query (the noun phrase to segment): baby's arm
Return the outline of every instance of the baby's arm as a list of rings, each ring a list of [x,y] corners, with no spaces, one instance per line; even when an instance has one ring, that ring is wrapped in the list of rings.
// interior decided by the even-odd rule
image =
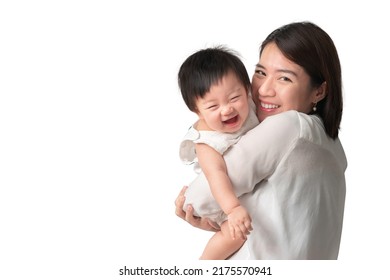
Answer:
[[[244,239],[251,229],[251,219],[245,208],[241,206],[239,201],[235,194],[230,180],[228,176],[225,162],[222,156],[216,150],[205,144],[196,144],[196,151],[200,166],[206,177],[210,186],[211,191],[215,199],[222,209],[228,216],[230,232],[233,238],[240,237]]]

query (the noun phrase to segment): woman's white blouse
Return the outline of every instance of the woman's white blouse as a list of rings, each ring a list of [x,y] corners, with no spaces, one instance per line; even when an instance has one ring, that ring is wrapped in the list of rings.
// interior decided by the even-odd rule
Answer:
[[[231,259],[337,259],[342,229],[346,187],[344,174],[347,166],[346,156],[339,140],[331,140],[325,133],[322,122],[317,116],[304,114],[294,111],[289,111],[268,118],[259,125],[244,135],[224,156],[230,178],[243,206],[247,208],[251,216],[253,229],[244,246]],[[200,216],[220,209],[211,194],[204,174],[200,173],[186,193],[186,204],[191,204]]]

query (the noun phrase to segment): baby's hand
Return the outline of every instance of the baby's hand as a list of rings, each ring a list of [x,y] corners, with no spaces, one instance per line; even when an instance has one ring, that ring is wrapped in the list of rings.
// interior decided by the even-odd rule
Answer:
[[[251,219],[247,211],[244,207],[240,206],[236,206],[238,207],[233,208],[231,212],[228,215],[228,220],[230,233],[232,238],[234,239],[239,238],[246,239],[246,235],[248,235],[253,228],[252,227],[251,223]]]

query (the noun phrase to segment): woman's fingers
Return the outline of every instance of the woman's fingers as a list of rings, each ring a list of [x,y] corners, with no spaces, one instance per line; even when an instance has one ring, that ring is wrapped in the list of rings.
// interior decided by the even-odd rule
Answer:
[[[175,211],[176,215],[183,219],[186,219],[186,213],[183,209],[184,204],[185,200],[185,193],[188,187],[186,186],[184,186],[181,190],[178,196],[175,201],[175,205],[176,207]]]
[[[189,205],[186,210],[185,213],[185,220],[193,226],[204,230],[216,232],[216,231],[220,230],[219,226],[210,221],[208,218],[202,218],[195,216],[194,215],[194,210],[192,206],[190,205]]]
[[[207,223],[210,227],[210,230],[213,231],[217,231],[221,230],[220,226],[216,223],[211,221],[212,220],[210,220],[206,218],[207,222]]]
[[[175,211],[176,215],[186,221],[193,226],[201,229],[215,232],[221,229],[220,228],[220,227],[208,219],[206,218],[202,218],[195,216],[194,215],[194,210],[192,206],[188,204],[188,206],[185,210],[183,209],[185,201],[185,193],[188,187],[184,186],[175,200]]]
[[[192,206],[190,205],[189,204],[185,212],[185,220],[190,224],[195,227],[199,228],[203,228],[201,223],[206,221],[201,219],[201,218],[194,216],[194,210]]]
[[[184,186],[181,190],[179,194],[179,196],[184,196],[186,191],[188,188],[188,186]]]
[[[185,193],[188,187],[186,186],[184,186],[181,190],[175,201],[175,203],[176,207],[180,207],[182,208],[184,204],[185,198]]]
[[[194,224],[196,220],[196,219],[193,214],[193,207],[190,205],[189,204],[185,212],[185,220],[191,224],[194,225]]]

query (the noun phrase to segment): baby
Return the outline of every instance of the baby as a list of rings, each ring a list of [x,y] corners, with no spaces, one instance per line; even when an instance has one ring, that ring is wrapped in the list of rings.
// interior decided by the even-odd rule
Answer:
[[[221,209],[207,216],[212,221],[218,224],[222,230],[215,233],[206,246],[200,259],[226,259],[239,249],[245,241],[246,234],[252,229],[250,216],[235,194],[229,177],[223,155],[231,146],[238,142],[241,136],[258,124],[253,102],[250,95],[251,86],[249,77],[243,63],[233,51],[223,47],[202,49],[188,57],[181,66],[178,75],[179,86],[184,100],[188,108],[198,115],[199,120],[189,129],[180,147],[180,157],[186,163],[194,163],[196,169],[203,171],[209,183],[211,192]]]

